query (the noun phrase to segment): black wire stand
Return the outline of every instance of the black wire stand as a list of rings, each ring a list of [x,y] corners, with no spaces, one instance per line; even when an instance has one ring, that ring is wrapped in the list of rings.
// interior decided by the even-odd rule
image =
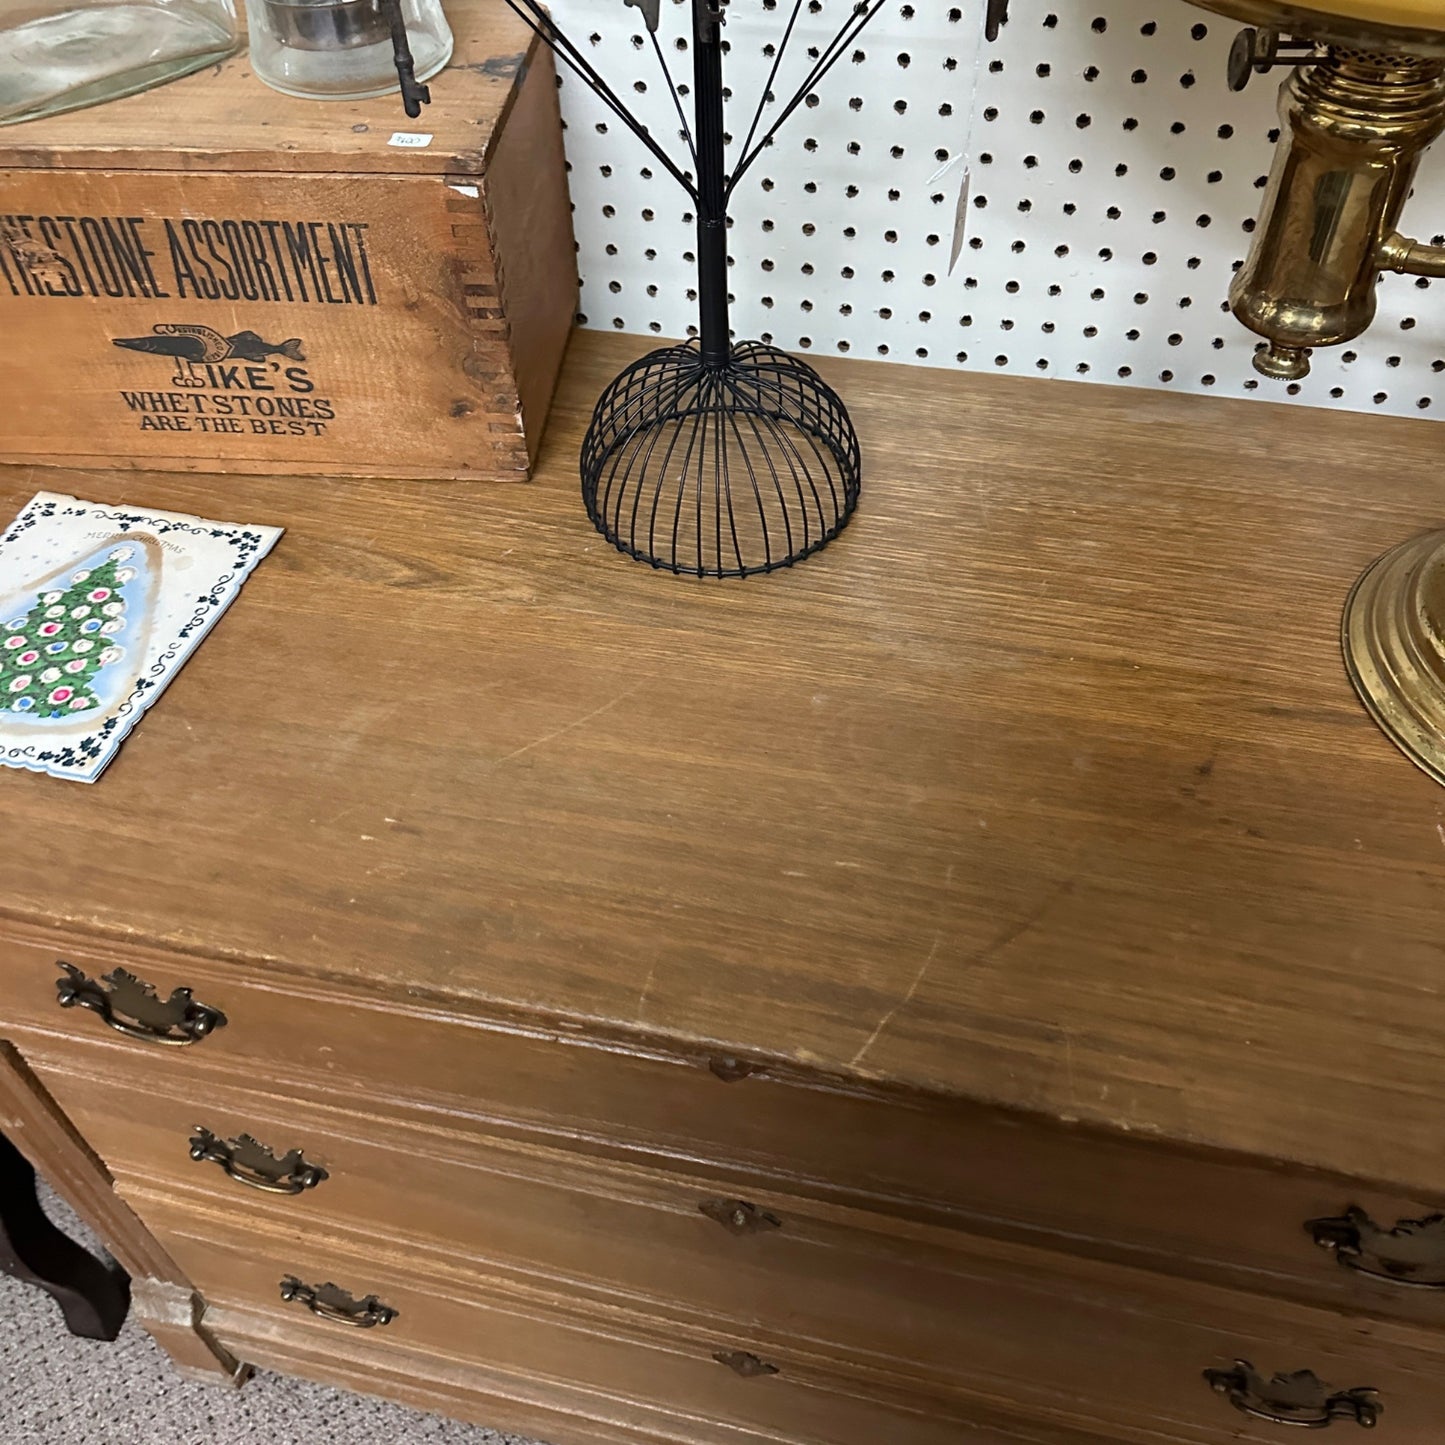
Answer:
[[[654,351],[627,368],[603,391],[583,443],[580,461],[583,500],[594,526],[620,551],[655,568],[697,577],[742,577],[787,567],[821,549],[846,526],[860,499],[861,461],[858,439],[841,398],[809,365],[767,344],[731,341],[727,269],[728,202],[737,184],[786,121],[879,10],[885,0],[856,0],[831,43],[810,52],[811,68],[799,89],[764,125],[778,72],[802,10],[804,0],[795,1],[734,170],[727,172],[722,54],[723,0],[692,0],[693,121],[691,125],[657,37],[661,0],[629,0],[641,13],[676,110],[690,165],[678,163],[623,102],[537,0],[506,0],[509,5],[634,133],[691,198],[696,212],[699,322],[696,340]]]
[[[727,237],[729,200],[739,181],[883,6],[886,0],[850,0],[846,18],[828,44],[806,51],[812,64],[802,83],[763,128],[782,60],[794,36],[805,0],[795,0],[734,169],[728,172],[722,56],[725,0],[691,0],[694,116],[691,128],[657,35],[662,0],[624,0],[640,11],[679,120],[691,165],[687,169],[649,132],[538,0],[505,0],[508,5],[641,141],[692,200],[696,213],[699,319],[697,340],[656,350],[626,368],[600,396],[579,457],[583,499],[595,527],[619,550],[658,569],[700,577],[743,577],[788,567],[826,546],[847,524],[860,500],[861,460],[857,436],[841,398],[808,364],[776,348],[757,341],[732,342],[729,320]],[[430,94],[416,83],[398,0],[381,0],[391,20],[406,114],[416,116]],[[985,35],[992,41],[1007,18],[1009,0],[986,0]]]

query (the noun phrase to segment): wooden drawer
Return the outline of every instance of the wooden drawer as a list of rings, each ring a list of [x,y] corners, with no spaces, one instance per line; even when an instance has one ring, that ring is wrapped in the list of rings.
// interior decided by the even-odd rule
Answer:
[[[1375,1316],[1445,1326],[1445,1292],[1402,1288],[1345,1269],[1305,1233],[1304,1222],[1360,1205],[1383,1225],[1432,1213],[1432,1203],[1325,1174],[1264,1166],[1223,1154],[1166,1149],[1135,1138],[1047,1123],[983,1106],[852,1087],[767,1065],[729,1083],[710,1070],[707,1056],[670,1055],[643,1042],[587,1041],[572,1027],[544,1033],[410,1000],[406,1007],[295,975],[124,947],[61,947],[37,936],[9,933],[0,940],[0,1029],[35,1060],[65,1071],[79,1042],[93,1045],[118,1075],[144,1062],[161,1068],[183,1101],[216,1098],[218,1089],[265,1080],[272,1094],[343,1100],[345,1107],[431,1128],[443,1112],[447,1128],[482,1139],[532,1141],[606,1158],[686,1171],[725,1192],[744,1180],[749,1190],[1010,1239]],[[180,985],[225,1014],[228,1023],[191,1047],[161,1049],[112,1033],[93,1012],[56,1006],[58,957],[97,977],[120,964],[159,988],[163,997]]]
[[[208,1303],[206,1324],[228,1339],[253,1340],[262,1317],[264,1333],[299,1339],[326,1351],[324,1374],[333,1379],[331,1349],[354,1351],[383,1365],[395,1357],[412,1360],[425,1374],[452,1365],[510,1378],[518,1392],[543,1400],[581,1390],[606,1397],[614,1410],[625,1402],[628,1417],[677,1416],[677,1437],[690,1442],[787,1439],[827,1445],[877,1445],[883,1441],[906,1441],[921,1445],[972,1445],[978,1437],[956,1412],[881,1390],[853,1390],[841,1377],[800,1368],[785,1378],[740,1375],[713,1357],[743,1348],[725,1330],[660,1332],[618,1315],[599,1316],[583,1307],[566,1314],[540,1300],[489,1289],[486,1277],[428,1256],[399,1257],[390,1240],[362,1253],[306,1226],[268,1233],[156,1198],[148,1211],[153,1226],[198,1268],[197,1281]],[[382,1303],[398,1312],[393,1323],[365,1331],[311,1316],[303,1303],[282,1304],[279,1283],[288,1273],[315,1287],[330,1281],[355,1286],[358,1296],[379,1290]],[[502,1411],[484,1421],[494,1427],[525,1424]],[[236,1313],[253,1317],[238,1334]],[[265,1354],[241,1347],[252,1363]]]
[[[40,1066],[37,1074],[111,1171],[122,1194],[145,1219],[153,1196],[192,1202],[276,1229],[341,1229],[459,1261],[519,1288],[692,1327],[728,1331],[770,1348],[809,1349],[912,1384],[966,1382],[971,1375],[958,1313],[986,1243],[959,1231],[751,1188],[757,1181],[738,1178],[720,1195],[716,1180],[587,1158],[527,1143],[479,1140],[435,1124],[425,1129],[312,1101],[287,1100],[229,1085],[185,1099],[168,1096],[165,1068],[136,1066],[122,1081],[98,1072],[96,1052],[76,1049],[64,1071]],[[249,1133],[281,1155],[294,1148],[328,1175],[318,1186],[290,1196],[264,1192],[233,1179],[213,1160],[194,1161],[188,1145],[197,1124],[225,1140]]]
[[[844,1435],[827,1416],[839,1410],[836,1392],[826,1392],[821,1411],[824,1434],[793,1418],[783,1430],[776,1422],[800,1387],[772,1376],[767,1382],[767,1426],[759,1429],[698,1414],[690,1404],[677,1355],[644,1348],[640,1358],[650,1361],[646,1399],[620,1399],[612,1380],[601,1386],[555,1377],[540,1379],[505,1373],[488,1362],[461,1363],[390,1342],[383,1349],[359,1332],[351,1339],[269,1310],[225,1304],[208,1311],[208,1325],[244,1358],[262,1367],[393,1399],[493,1427],[501,1426],[550,1445],[835,1445]],[[940,1428],[948,1445],[1105,1445],[1097,1435],[1018,1419],[982,1408],[972,1411],[966,1424],[950,1420],[938,1424],[901,1404],[893,1408],[846,1399],[841,1408],[851,1417],[860,1408],[877,1434],[873,1445],[937,1445]],[[619,1351],[639,1356],[638,1346],[616,1341]],[[687,1358],[683,1367],[696,1371],[697,1362]]]
[[[1266,1372],[1310,1368],[1338,1390],[1374,1386],[1396,1445],[1438,1445],[1444,1397],[1437,1355],[1421,1353],[1396,1330],[1349,1328],[1316,1311],[1260,1304],[1228,1292],[1067,1262],[1013,1255],[978,1261],[955,1295],[952,1338],[969,1376],[954,1389],[908,1392],[864,1366],[788,1343],[770,1349],[729,1329],[675,1328],[575,1301],[526,1294],[449,1258],[303,1224],[270,1227],[157,1195],[146,1207],[147,1220],[221,1316],[231,1307],[291,1317],[323,1338],[362,1332],[308,1316],[301,1302],[280,1306],[280,1284],[288,1275],[314,1287],[333,1282],[359,1298],[372,1293],[400,1314],[392,1324],[368,1332],[381,1357],[393,1344],[461,1364],[479,1363],[532,1379],[578,1382],[636,1400],[685,1398],[688,1408],[711,1421],[835,1444],[969,1440],[966,1423],[1001,1411],[1045,1427],[1102,1434],[1116,1442],[1180,1441],[1203,1445],[1278,1441],[1282,1426],[1242,1414],[1209,1388],[1202,1371],[1249,1359]],[[908,1400],[919,1415],[902,1433],[880,1433],[878,1411]],[[741,1379],[714,1357],[737,1352],[751,1355],[777,1374]],[[673,1358],[664,1368],[655,1349],[634,1349],[651,1344]]]

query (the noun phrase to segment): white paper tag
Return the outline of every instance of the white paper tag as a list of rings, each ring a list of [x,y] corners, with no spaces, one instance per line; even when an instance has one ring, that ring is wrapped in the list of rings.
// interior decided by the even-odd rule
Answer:
[[[433,139],[433,135],[428,133],[416,133],[398,132],[392,134],[388,142],[388,146],[404,148],[424,148],[429,147]]]

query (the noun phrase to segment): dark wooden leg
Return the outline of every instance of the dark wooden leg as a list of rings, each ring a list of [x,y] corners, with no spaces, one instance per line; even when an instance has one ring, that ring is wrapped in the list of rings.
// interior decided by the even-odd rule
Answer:
[[[56,1228],[42,1211],[35,1192],[35,1172],[29,1163],[9,1141],[0,1135],[0,1270],[49,1293],[61,1307],[67,1327],[75,1335],[106,1341],[114,1340],[125,1318],[129,1303],[129,1280],[119,1267],[108,1267]]]

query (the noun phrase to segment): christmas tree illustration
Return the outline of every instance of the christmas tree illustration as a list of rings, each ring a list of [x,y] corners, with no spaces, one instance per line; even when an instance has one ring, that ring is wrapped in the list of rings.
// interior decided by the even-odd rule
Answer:
[[[46,590],[23,617],[12,619],[0,627],[0,711],[47,719],[68,718],[102,706],[95,689],[98,674],[121,660],[125,651],[115,640],[126,626],[126,605],[120,589],[137,574],[134,568],[125,565],[134,554],[130,547],[121,547],[111,552],[101,565],[73,572],[66,587]]]

